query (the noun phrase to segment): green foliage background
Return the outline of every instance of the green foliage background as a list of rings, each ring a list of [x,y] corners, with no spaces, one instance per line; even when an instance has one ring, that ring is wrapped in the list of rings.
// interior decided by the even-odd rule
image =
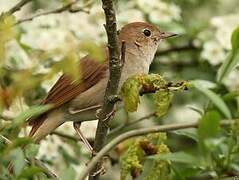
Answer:
[[[176,92],[172,101],[166,101],[172,96],[158,93],[139,97],[135,93],[139,86],[134,80],[129,83],[125,90],[126,108],[129,112],[137,110],[133,113],[126,113],[120,110],[111,124],[112,129],[116,128],[125,123],[126,119],[131,122],[157,110],[160,117],[154,116],[142,122],[127,126],[110,134],[109,140],[128,130],[162,124],[179,123],[195,121],[199,121],[198,129],[181,130],[167,133],[167,137],[159,134],[153,138],[151,135],[130,140],[123,143],[110,153],[111,158],[105,164],[108,173],[102,179],[118,178],[123,171],[122,179],[136,176],[140,179],[156,179],[160,177],[164,179],[225,179],[239,175],[239,158],[238,123],[230,127],[219,127],[220,120],[237,121],[239,114],[239,71],[238,67],[239,55],[239,2],[235,0],[151,0],[115,0],[117,12],[118,27],[133,21],[146,21],[159,26],[161,30],[179,33],[179,37],[170,39],[162,42],[149,72],[161,75],[167,82],[171,81],[175,82],[185,80],[190,81],[193,87],[187,92]],[[89,12],[50,14],[16,25],[19,19],[23,19],[37,13],[58,8],[70,2],[69,0],[54,0],[48,1],[36,0],[29,4],[20,11],[12,15],[5,13],[18,1],[14,0],[0,0],[0,75],[0,179],[30,179],[34,177],[41,179],[48,179],[34,162],[29,166],[25,160],[33,162],[36,157],[46,164],[62,179],[74,179],[90,157],[90,153],[75,138],[75,133],[69,124],[58,130],[61,135],[51,135],[39,145],[32,144],[31,140],[25,137],[29,130],[25,122],[28,117],[42,113],[49,107],[38,105],[59,75],[63,72],[78,80],[80,79],[76,64],[86,53],[102,61],[101,44],[107,42],[103,26],[104,22],[104,15],[99,1],[88,0],[80,1],[75,5],[83,8]],[[95,123],[84,129],[91,133],[86,136],[93,139],[94,131]],[[11,160],[14,173],[10,175],[7,168]],[[158,171],[153,172],[148,167],[151,163]],[[148,154],[147,148],[154,149],[154,153]],[[140,145],[140,141],[147,142],[145,146]],[[62,132],[69,137],[62,137]]]

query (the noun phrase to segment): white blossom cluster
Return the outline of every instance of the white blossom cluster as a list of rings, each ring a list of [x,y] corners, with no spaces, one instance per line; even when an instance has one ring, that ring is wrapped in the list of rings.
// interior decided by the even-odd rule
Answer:
[[[226,58],[226,52],[231,49],[231,42],[230,38],[233,31],[239,24],[239,14],[229,14],[231,15],[219,16],[214,17],[210,20],[210,24],[213,29],[213,34],[211,34],[211,40],[205,42],[203,46],[202,57],[202,58],[207,60],[210,64],[214,65],[218,65],[222,63]],[[199,36],[207,36],[204,32]]]

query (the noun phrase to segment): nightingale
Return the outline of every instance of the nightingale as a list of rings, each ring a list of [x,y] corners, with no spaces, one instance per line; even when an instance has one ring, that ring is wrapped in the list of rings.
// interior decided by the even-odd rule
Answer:
[[[102,105],[107,84],[109,77],[108,52],[106,49],[104,63],[100,63],[88,56],[86,56],[79,61],[79,67],[81,82],[75,82],[68,76],[64,74],[60,77],[50,90],[41,104],[52,104],[53,108],[41,115],[30,119],[29,122],[32,127],[30,134],[34,141],[38,142],[53,131],[59,126],[65,122],[69,121],[73,121],[77,132],[81,136],[83,141],[87,144],[84,140],[78,126],[75,125],[84,121],[95,120],[96,119],[96,112]],[[163,32],[155,26],[144,22],[134,22],[126,25],[119,31],[118,38],[119,46],[123,40],[126,46],[125,51],[125,60],[119,83],[119,90],[125,80],[131,76],[139,74],[148,74],[150,65],[152,62],[160,41],[169,37],[175,36],[176,34],[167,32]]]

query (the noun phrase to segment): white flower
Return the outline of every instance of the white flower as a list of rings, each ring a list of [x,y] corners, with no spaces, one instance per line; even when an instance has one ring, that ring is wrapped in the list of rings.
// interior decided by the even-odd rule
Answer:
[[[11,8],[19,2],[19,0],[0,0],[0,14],[3,12],[5,12]],[[17,18],[21,18],[26,17],[26,11],[29,6],[30,5],[26,5],[26,7],[24,7],[24,11],[18,11],[14,14]]]
[[[173,19],[178,20],[181,18],[181,11],[179,7],[174,4],[170,3],[166,3],[162,1],[156,0],[150,0],[152,1],[144,0],[138,0],[137,3],[138,5],[141,10],[149,15],[149,19],[154,23],[165,22],[169,22],[173,20]]]
[[[82,123],[81,128],[82,133],[83,133],[86,138],[94,138],[95,136],[95,134],[97,126],[97,121],[88,121],[84,123]]]
[[[217,39],[220,43],[223,48],[227,49],[231,49],[231,44],[230,42],[231,34],[235,28],[239,26],[239,14],[229,14],[231,15],[222,16],[218,16],[211,19],[211,23],[216,29],[216,37]]]
[[[63,44],[67,35],[68,35],[68,32],[61,29],[55,28],[53,29],[33,29],[22,36],[21,42],[22,42],[32,47],[32,48],[46,50],[50,50],[55,49]]]
[[[183,122],[188,121],[193,122],[197,121],[200,117],[200,114],[197,114],[199,113],[189,108],[189,106],[187,107],[182,107],[178,106],[177,108],[176,106],[171,109],[174,110],[172,114],[173,114],[172,119],[174,119],[178,122]],[[193,106],[195,105],[189,105],[192,107],[197,107],[197,105]]]
[[[226,86],[230,88],[231,90],[235,90],[238,91],[239,87],[239,78],[238,80],[239,74],[239,69],[236,69],[231,72],[230,73],[227,78],[226,78],[224,82]]]
[[[203,47],[203,50],[201,55],[203,59],[208,60],[209,63],[213,65],[217,65],[221,63],[224,59],[225,61],[225,56],[226,56],[225,52],[222,46],[216,41],[209,41],[205,43]]]
[[[132,22],[140,21],[144,21],[144,17],[142,11],[135,9],[127,9],[125,10],[120,13],[119,12],[118,21],[122,24],[124,24]]]
[[[52,135],[54,136],[48,136],[43,140],[41,142],[37,157],[37,158],[41,159],[43,158],[47,158],[47,160],[54,160],[52,159],[57,158],[61,155],[58,153],[58,149],[60,145],[61,147],[62,142],[59,137]]]
[[[105,23],[104,18],[104,13],[100,5],[96,5],[98,6],[95,6],[91,9],[90,14],[82,13],[70,13],[66,14],[65,19],[66,17],[66,26],[77,35],[78,38],[82,40],[83,39],[92,39],[99,42],[103,41],[106,36],[105,35],[105,30],[103,24]]]
[[[151,1],[147,0],[137,0],[137,4],[142,11],[146,13],[150,13],[154,8],[159,6],[159,3],[162,3],[158,0],[149,0]]]
[[[73,38],[69,39],[69,36],[72,36],[72,31],[80,40],[85,39],[94,39],[94,41],[102,41],[102,37],[105,37],[105,30],[103,26],[104,22],[104,14],[101,6],[94,6],[91,10],[91,14],[82,13],[84,12],[78,13],[67,13],[67,12],[59,14],[53,14],[36,18],[32,21],[24,23],[22,27],[26,33],[22,35],[21,41],[26,44],[34,48],[45,50],[50,50],[58,48],[65,43],[71,44]]]
[[[64,133],[71,135],[74,135],[75,133],[75,131],[72,124],[74,123],[71,122],[67,122],[65,123],[58,128],[57,130]]]
[[[21,97],[20,99],[20,97],[15,99],[14,100],[11,104],[11,105],[7,110],[6,108],[3,112],[3,115],[6,115],[8,117],[15,117],[25,110],[29,109],[28,108],[27,104],[25,103],[24,98]]]
[[[155,9],[149,13],[149,17],[152,22],[154,23],[165,22],[169,22],[173,20],[173,19],[178,20],[179,20],[181,16],[180,15],[181,11],[180,11],[179,7],[173,4],[168,4],[161,2],[157,9]]]

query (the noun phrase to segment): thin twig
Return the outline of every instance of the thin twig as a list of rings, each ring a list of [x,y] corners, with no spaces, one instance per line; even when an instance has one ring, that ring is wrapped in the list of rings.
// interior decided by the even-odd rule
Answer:
[[[34,162],[36,166],[40,167],[43,171],[43,173],[47,175],[49,177],[54,179],[58,179],[56,175],[57,174],[54,174],[48,167],[47,168],[43,162],[35,158],[34,160],[33,158],[33,162]]]
[[[150,118],[156,116],[156,113],[154,112],[152,113],[151,113],[145,116],[133,121],[129,121],[127,125],[128,126],[129,126],[133,125],[142,121]]]
[[[166,125],[155,126],[150,128],[143,128],[135,130],[129,131],[117,137],[110,142],[101,149],[94,158],[90,161],[85,169],[83,169],[83,170],[79,176],[79,180],[83,180],[87,177],[88,173],[92,170],[99,160],[104,156],[111,150],[119,144],[124,141],[130,138],[145,135],[151,133],[162,132],[166,132],[178,130],[182,129],[193,128],[197,128],[198,126],[198,122],[195,122],[191,123],[181,123]],[[221,127],[222,126],[226,126],[230,125],[236,121],[232,120],[224,120],[220,122]]]
[[[7,14],[13,14],[18,11],[21,10],[22,7],[28,3],[34,0],[22,0],[15,5],[9,10],[8,9]]]
[[[84,7],[73,8],[73,5],[77,3],[78,1],[79,0],[74,0],[76,1],[73,1],[67,4],[62,7],[52,10],[44,12],[39,13],[27,18],[18,20],[15,25],[16,25],[20,24],[24,22],[33,20],[33,19],[38,17],[47,15],[52,14],[56,14],[61,13],[65,11],[67,11],[71,13],[81,12],[79,11],[89,13],[89,11],[84,9]]]
[[[75,137],[76,136],[72,136],[68,134],[66,134],[58,131],[54,131],[50,134],[58,135],[56,136],[62,137],[66,139],[68,139],[72,140],[76,142],[80,141],[79,138]]]
[[[125,123],[124,123],[120,126],[114,129],[109,132],[108,136],[111,136],[119,132],[125,128],[136,124],[144,120],[146,120],[155,116],[157,114],[154,112],[152,113],[151,113],[147,115],[133,121],[125,121]]]
[[[114,7],[113,0],[102,0],[102,8],[104,9],[106,21],[105,27],[107,35],[108,40],[109,58],[109,70],[110,74],[105,94],[103,105],[101,110],[99,114],[98,115],[99,119],[96,132],[94,146],[94,151],[97,152],[101,150],[104,145],[106,141],[107,133],[109,129],[109,122],[112,117],[111,116],[114,108],[114,104],[110,101],[109,97],[112,96],[116,95],[117,93],[119,82],[121,75],[121,71],[122,67],[121,65],[120,56],[117,33],[117,28],[115,12]],[[91,171],[89,176],[89,180],[96,180],[99,178],[99,174],[94,174],[97,172],[101,169],[101,161],[98,161],[97,165]],[[122,58],[125,55],[121,55]]]
[[[129,121],[129,114],[130,113],[126,112],[126,117],[123,123],[115,128],[111,130],[110,131],[107,136],[108,139],[110,139],[110,135],[111,136],[116,133],[120,131],[125,128]]]

